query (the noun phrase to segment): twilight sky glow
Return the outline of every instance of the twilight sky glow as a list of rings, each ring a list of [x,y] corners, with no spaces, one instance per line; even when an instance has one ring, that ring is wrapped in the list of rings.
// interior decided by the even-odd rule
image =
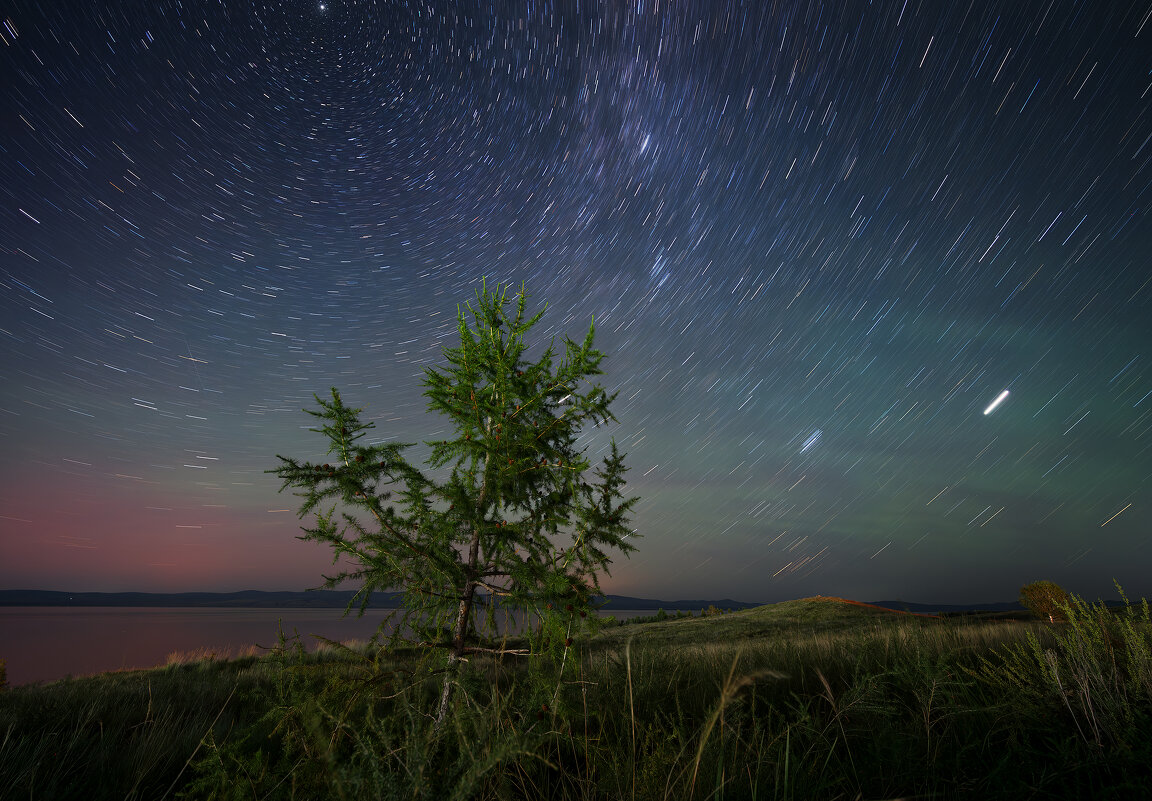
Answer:
[[[333,384],[377,422],[381,437],[413,441],[447,433],[424,409],[419,376],[453,340],[456,304],[469,299],[480,280],[527,282],[551,334],[581,335],[594,314],[619,424],[612,431],[628,455],[640,551],[616,565],[606,590],[650,597],[772,601],[814,594],[936,602],[1011,600],[1022,583],[1048,577],[1087,597],[1114,596],[1113,577],[1132,595],[1152,594],[1152,7],[1146,2],[735,2],[247,2],[16,3],[0,26],[0,577],[0,587],[116,591],[299,589],[319,583],[329,552],[298,540],[293,497],[276,495],[275,452],[316,459],[324,449],[300,409]],[[586,441],[595,454],[607,443],[599,430]]]

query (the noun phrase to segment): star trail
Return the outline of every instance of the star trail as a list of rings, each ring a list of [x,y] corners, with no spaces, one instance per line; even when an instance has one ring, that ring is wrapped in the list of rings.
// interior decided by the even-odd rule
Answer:
[[[607,591],[656,598],[724,597],[763,602],[818,594],[940,602],[1012,600],[1023,583],[1044,578],[1091,597],[1151,592],[1152,424],[1152,6],[1145,2],[667,2],[146,2],[66,4],[15,2],[0,23],[0,475],[0,587],[87,590],[297,589],[318,584],[330,554],[294,539],[299,523],[269,470],[277,454],[322,455],[302,408],[333,385],[375,421],[380,438],[415,442],[448,433],[420,396],[420,376],[453,341],[456,308],[486,280],[526,282],[549,336],[581,335],[593,317],[619,425],[586,434],[593,457],[615,436],[626,453],[640,551],[615,564]]]

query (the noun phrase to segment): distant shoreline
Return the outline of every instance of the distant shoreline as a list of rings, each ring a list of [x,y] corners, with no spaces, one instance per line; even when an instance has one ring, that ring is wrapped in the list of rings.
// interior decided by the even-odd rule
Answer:
[[[168,607],[342,609],[354,600],[355,592],[350,590],[266,591],[250,590],[224,593],[202,592],[165,593],[123,592],[116,593],[33,590],[0,590],[0,607]],[[764,604],[726,599],[685,599],[671,601],[611,595],[600,598],[599,608],[607,610],[698,611],[712,606],[724,610],[737,610],[753,608]],[[977,611],[1013,611],[1023,609],[1018,602],[1001,602],[978,604],[932,604],[897,601],[870,601],[874,605],[900,611],[931,613]],[[370,609],[390,609],[400,607],[401,593],[374,593]]]
[[[346,608],[353,600],[356,592],[333,590],[297,591],[244,591],[225,593],[196,592],[180,593],[155,593],[127,592],[115,593],[32,590],[0,590],[0,607],[27,607],[42,606],[65,607],[180,607],[251,608]],[[696,611],[712,606],[727,610],[754,608],[760,604],[725,599],[717,600],[686,600],[668,601],[608,595],[597,605],[603,609],[639,610]],[[400,607],[401,593],[374,593],[369,609],[388,609]]]

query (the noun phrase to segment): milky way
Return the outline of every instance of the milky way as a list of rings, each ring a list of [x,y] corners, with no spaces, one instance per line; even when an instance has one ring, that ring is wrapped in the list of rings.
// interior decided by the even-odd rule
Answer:
[[[456,309],[486,279],[526,283],[535,303],[548,303],[541,336],[582,335],[593,317],[619,424],[583,440],[594,458],[614,435],[628,455],[639,552],[615,565],[608,590],[633,595],[774,600],[817,593],[944,602],[1012,599],[1021,583],[1047,577],[1085,595],[1152,592],[1152,260],[1152,8],[1145,3],[730,2],[406,3],[10,3],[0,31],[4,125],[0,135],[0,586],[82,590],[291,589],[317,584],[330,555],[295,539],[298,521],[270,475],[278,451],[309,459],[324,451],[301,409],[334,384],[376,422],[380,438],[414,441],[448,433],[425,409],[419,378],[453,340]]]

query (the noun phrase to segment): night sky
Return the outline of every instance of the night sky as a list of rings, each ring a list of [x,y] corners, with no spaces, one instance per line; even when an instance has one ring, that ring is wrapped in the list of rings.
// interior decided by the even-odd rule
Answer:
[[[548,304],[540,336],[583,336],[593,316],[619,423],[582,440],[597,461],[613,434],[626,453],[640,551],[615,563],[606,590],[635,596],[773,601],[818,594],[945,603],[1013,600],[1024,582],[1049,578],[1090,599],[1152,592],[1152,4],[1141,2],[672,2],[210,2],[17,3],[0,24],[0,587],[113,591],[305,589],[332,568],[328,550],[297,540],[296,499],[277,493],[275,453],[320,459],[325,447],[301,409],[334,384],[377,425],[380,438],[415,442],[449,433],[442,419],[427,413],[419,379],[454,341],[456,305],[470,299],[482,280],[525,282],[535,304]]]

